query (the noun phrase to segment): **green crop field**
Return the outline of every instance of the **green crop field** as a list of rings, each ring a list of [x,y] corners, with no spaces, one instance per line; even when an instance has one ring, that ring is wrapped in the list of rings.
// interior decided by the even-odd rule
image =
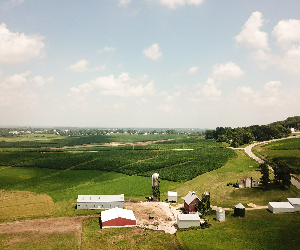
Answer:
[[[270,143],[265,145],[260,145],[253,148],[253,152],[260,156],[261,156],[267,159],[274,160],[274,159],[286,161],[288,165],[294,169],[295,173],[300,173],[300,138],[292,138]]]

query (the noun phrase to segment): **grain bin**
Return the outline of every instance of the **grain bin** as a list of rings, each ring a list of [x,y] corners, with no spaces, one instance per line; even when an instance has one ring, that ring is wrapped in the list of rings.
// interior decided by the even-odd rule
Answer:
[[[239,217],[245,217],[245,207],[240,203],[236,205],[234,211],[234,216]]]
[[[152,176],[152,197],[153,201],[159,201],[160,199],[159,181],[159,174],[155,173]]]
[[[221,222],[224,221],[225,221],[225,210],[223,210],[222,208],[216,211],[216,220]]]

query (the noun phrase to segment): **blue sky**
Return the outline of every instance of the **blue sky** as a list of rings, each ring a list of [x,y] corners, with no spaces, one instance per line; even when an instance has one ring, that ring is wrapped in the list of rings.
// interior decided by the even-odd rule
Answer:
[[[9,126],[71,126],[94,127],[183,127],[214,128],[218,126],[229,126],[233,127],[265,124],[299,114],[300,87],[299,83],[300,71],[300,2],[296,0],[279,1],[193,0],[89,0],[85,1],[75,0],[70,1],[52,0],[2,0],[0,6],[0,125]]]

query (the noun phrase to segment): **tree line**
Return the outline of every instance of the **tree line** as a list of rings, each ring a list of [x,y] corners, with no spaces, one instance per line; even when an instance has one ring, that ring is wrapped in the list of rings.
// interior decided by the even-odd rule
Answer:
[[[254,125],[247,127],[240,127],[236,128],[226,127],[218,127],[214,130],[205,130],[205,139],[214,139],[219,142],[224,142],[228,143],[233,147],[238,147],[245,144],[249,144],[255,141],[264,141],[268,140],[281,138],[289,136],[291,132],[291,128],[300,129],[300,116],[296,116],[294,117],[290,117],[283,121],[276,122],[266,125]]]

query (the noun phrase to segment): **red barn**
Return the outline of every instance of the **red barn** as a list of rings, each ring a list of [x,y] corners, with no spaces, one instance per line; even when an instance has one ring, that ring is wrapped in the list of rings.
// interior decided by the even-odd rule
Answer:
[[[102,228],[119,227],[131,227],[136,226],[136,219],[132,210],[129,210],[116,207],[105,211],[102,211],[101,214]]]
[[[196,196],[194,190],[193,192],[189,191],[189,192],[184,198],[184,206],[185,210],[189,213],[191,212],[195,212],[196,210],[195,211],[195,206],[199,204],[199,198]]]

